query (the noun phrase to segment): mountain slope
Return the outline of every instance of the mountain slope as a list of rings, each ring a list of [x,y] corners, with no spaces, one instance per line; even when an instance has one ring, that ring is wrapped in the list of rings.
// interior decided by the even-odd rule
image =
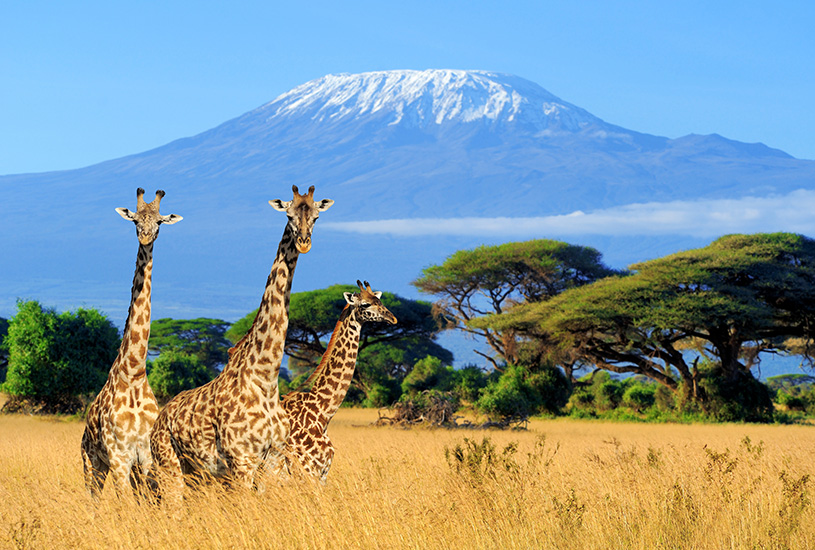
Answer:
[[[1,177],[0,256],[5,259],[0,279],[0,317],[13,313],[15,297],[34,297],[61,308],[91,305],[125,316],[135,243],[131,229],[113,211],[114,206],[132,207],[136,187],[167,190],[161,209],[184,216],[184,221],[161,235],[156,245],[155,302],[156,316],[204,315],[234,319],[256,306],[285,220],[266,204],[270,198],[290,199],[292,183],[304,190],[315,184],[317,196],[337,201],[322,219],[334,222],[398,218],[503,217],[565,215],[578,210],[586,212],[634,203],[779,195],[814,187],[815,164],[762,145],[736,142],[717,135],[668,138],[640,133],[610,124],[517,76],[479,71],[386,71],[351,75],[329,75],[294,88],[269,103],[210,130],[148,151],[77,170]],[[331,231],[323,220],[315,227],[315,248],[300,261],[294,291],[365,279],[378,288],[416,296],[409,284],[426,265],[439,262],[457,249],[500,240],[489,236],[401,238],[375,235],[363,236]],[[699,243],[679,237],[570,239],[581,244],[596,244],[617,266]]]

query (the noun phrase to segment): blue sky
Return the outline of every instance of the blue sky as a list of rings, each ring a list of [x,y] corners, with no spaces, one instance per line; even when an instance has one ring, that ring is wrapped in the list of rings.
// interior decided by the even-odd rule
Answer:
[[[482,69],[516,74],[616,125],[673,138],[692,133],[716,133],[745,142],[763,142],[800,158],[815,159],[815,32],[815,2],[606,2],[596,1],[542,2],[417,1],[409,2],[316,2],[283,4],[276,2],[127,2],[93,1],[61,2],[31,0],[2,3],[0,18],[0,174],[70,169],[146,150],[211,128],[269,101],[294,86],[329,73],[428,68]]]

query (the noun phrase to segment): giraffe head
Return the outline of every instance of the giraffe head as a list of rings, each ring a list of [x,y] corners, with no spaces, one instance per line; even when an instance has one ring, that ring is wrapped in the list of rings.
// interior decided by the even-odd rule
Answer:
[[[145,191],[141,188],[137,188],[137,211],[133,212],[125,208],[116,208],[116,211],[125,219],[134,222],[136,226],[137,236],[140,243],[146,245],[154,242],[158,235],[160,224],[173,224],[183,219],[182,217],[174,214],[163,216],[159,213],[159,208],[160,202],[166,193],[162,190],[157,190],[156,196],[152,202],[146,203],[143,198]]]
[[[380,300],[382,293],[381,291],[373,292],[367,280],[364,284],[358,280],[357,283],[360,289],[360,293],[355,293],[345,292],[344,296],[349,308],[355,308],[357,319],[360,323],[369,322],[386,322],[390,324],[396,324],[398,319],[388,310]]]
[[[293,194],[293,199],[287,202],[277,199],[268,201],[272,207],[279,211],[285,212],[289,219],[288,223],[294,233],[296,249],[301,253],[307,253],[311,247],[311,236],[314,225],[320,213],[328,209],[335,202],[330,199],[324,199],[315,203],[313,198],[314,186],[310,187],[307,194],[300,195],[297,186],[292,186]]]

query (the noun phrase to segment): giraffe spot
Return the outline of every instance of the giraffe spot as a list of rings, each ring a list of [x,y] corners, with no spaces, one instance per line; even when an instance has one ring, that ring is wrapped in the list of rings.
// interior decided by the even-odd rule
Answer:
[[[141,336],[135,332],[131,332],[130,339],[132,347],[133,346],[134,346],[141,340]]]
[[[134,303],[137,307],[141,307],[145,300],[145,298],[141,296],[136,299]],[[141,285],[138,285],[138,287],[135,292],[141,292]]]
[[[118,416],[118,420],[117,425],[122,428],[126,431],[132,430],[135,425],[136,421],[135,415],[131,412],[125,411]]]
[[[136,325],[143,325],[145,320],[144,317],[143,312],[141,315],[140,313],[136,320]]]
[[[145,328],[144,328],[142,332],[142,337],[146,340],[150,339],[149,338],[150,329],[149,326]]]

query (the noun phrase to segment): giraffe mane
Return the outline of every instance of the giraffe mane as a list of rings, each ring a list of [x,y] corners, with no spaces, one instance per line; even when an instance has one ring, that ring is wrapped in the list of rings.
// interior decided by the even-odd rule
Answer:
[[[333,331],[331,337],[324,353],[323,354],[320,362],[314,370],[305,381],[300,384],[295,390],[291,390],[291,394],[300,391],[314,382],[319,375],[324,370],[331,352],[336,343],[336,338],[340,332],[339,327],[348,317],[351,313],[351,304],[346,304],[342,311]]]

